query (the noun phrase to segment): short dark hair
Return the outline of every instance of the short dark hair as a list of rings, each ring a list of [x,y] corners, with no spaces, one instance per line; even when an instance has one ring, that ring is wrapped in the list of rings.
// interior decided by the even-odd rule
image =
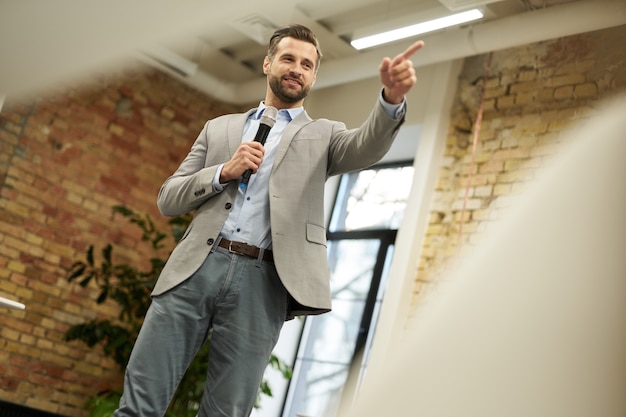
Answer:
[[[299,40],[308,42],[314,45],[318,56],[315,68],[316,72],[319,67],[322,56],[322,54],[320,46],[316,36],[309,28],[299,24],[292,24],[276,30],[271,37],[269,43],[267,55],[271,60],[276,52],[278,43],[284,38],[289,37]]]

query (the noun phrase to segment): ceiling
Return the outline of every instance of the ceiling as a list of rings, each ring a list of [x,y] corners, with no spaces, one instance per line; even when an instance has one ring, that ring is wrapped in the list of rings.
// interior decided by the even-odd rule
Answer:
[[[371,34],[381,30],[386,30],[449,14],[450,10],[438,0],[315,0],[317,1],[284,2],[287,6],[269,9],[262,7],[252,8],[244,7],[241,13],[219,24],[201,28],[195,33],[169,40],[166,44],[182,56],[198,64],[201,69],[221,79],[231,82],[245,82],[262,75],[261,64],[267,50],[267,41],[274,30],[283,25],[294,22],[301,23],[311,28],[320,39],[325,62],[357,56],[359,52],[352,47],[349,42],[356,34]],[[501,17],[527,10],[522,1],[517,0],[493,2],[483,7],[491,18]]]
[[[411,40],[358,51],[351,47],[349,41],[356,37],[415,23],[479,6],[485,16],[481,21],[458,28],[450,28],[425,36],[426,48],[413,59],[417,66],[532,41],[626,23],[625,0],[277,0],[254,1],[180,0],[150,0],[91,2],[79,0],[34,1],[26,2],[4,2],[0,7],[0,85],[0,96],[31,94],[89,74],[139,59],[225,101],[236,103],[254,102],[265,88],[262,67],[268,38],[275,28],[291,23],[301,23],[313,29],[319,38],[324,56],[316,88],[323,88],[374,76],[381,58],[401,52]]]

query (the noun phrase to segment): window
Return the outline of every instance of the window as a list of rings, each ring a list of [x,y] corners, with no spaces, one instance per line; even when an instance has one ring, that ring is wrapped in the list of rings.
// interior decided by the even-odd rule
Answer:
[[[358,385],[367,368],[369,353],[386,283],[387,273],[391,262],[397,230],[402,220],[413,177],[413,166],[409,163],[383,165],[341,177],[328,231],[328,254],[331,273],[332,311],[324,315],[307,317],[294,367],[294,375],[289,388],[282,417],[293,417],[299,415],[314,417],[333,417],[342,405],[347,405],[352,399]]]

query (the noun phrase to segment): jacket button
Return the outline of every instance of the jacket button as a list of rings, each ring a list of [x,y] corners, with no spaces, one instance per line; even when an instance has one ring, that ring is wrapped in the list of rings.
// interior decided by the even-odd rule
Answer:
[[[225,209],[230,210],[232,208],[232,204],[230,203],[226,203],[225,205]]]
[[[212,245],[214,244],[214,240],[213,238],[209,238],[207,241],[207,245],[211,246]]]

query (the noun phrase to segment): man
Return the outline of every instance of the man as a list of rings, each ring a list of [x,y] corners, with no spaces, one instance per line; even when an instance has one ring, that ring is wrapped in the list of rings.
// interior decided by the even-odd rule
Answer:
[[[369,117],[359,129],[348,130],[341,122],[311,119],[301,106],[315,80],[322,55],[315,35],[304,26],[293,25],[276,31],[271,39],[262,68],[267,77],[267,94],[258,107],[243,114],[227,115],[208,121],[187,156],[173,175],[164,182],[158,197],[158,207],[164,215],[175,216],[195,210],[193,221],[171,255],[153,291],[153,301],[132,352],[126,372],[123,397],[115,416],[162,417],[182,375],[212,329],[209,366],[199,417],[248,416],[251,412],[263,373],[284,321],[297,315],[320,314],[330,310],[329,272],[327,262],[323,204],[324,182],[329,176],[369,167],[385,155],[404,119],[406,94],[417,80],[409,57],[424,45],[419,41],[394,59],[384,58],[379,68],[383,88]],[[259,127],[259,120],[270,105],[279,111],[265,145],[252,140]],[[240,186],[240,179],[248,169],[253,173],[246,188]]]

